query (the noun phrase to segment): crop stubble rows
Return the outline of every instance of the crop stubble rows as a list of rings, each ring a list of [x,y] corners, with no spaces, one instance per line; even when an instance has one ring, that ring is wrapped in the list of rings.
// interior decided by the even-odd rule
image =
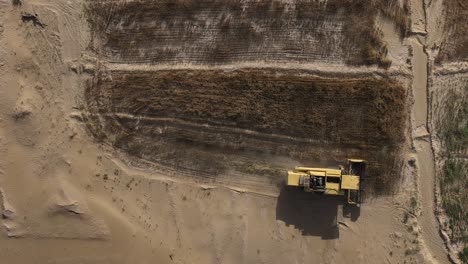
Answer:
[[[409,12],[408,1],[389,0],[332,0],[323,2],[302,0],[289,2],[276,0],[248,1],[234,0],[184,0],[154,1],[142,0],[126,1],[114,0],[96,1],[88,0],[86,8],[93,35],[93,45],[107,61],[123,63],[213,63],[218,64],[249,61],[312,62],[316,61],[331,62],[345,62],[349,64],[389,66],[386,44],[382,40],[382,34],[375,26],[376,15],[380,14],[394,21],[402,36],[407,33],[409,26]]]

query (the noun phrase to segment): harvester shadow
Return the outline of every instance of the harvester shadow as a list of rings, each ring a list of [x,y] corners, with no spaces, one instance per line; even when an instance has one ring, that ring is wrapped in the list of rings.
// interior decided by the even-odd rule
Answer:
[[[312,193],[307,193],[300,189],[292,189],[285,187],[281,191],[277,201],[276,214],[276,219],[284,222],[287,226],[291,225],[300,230],[304,236],[318,236],[325,240],[339,238],[339,232],[338,213],[341,207],[343,208],[343,217],[348,218],[352,221],[356,221],[360,214],[359,207],[345,205],[342,196],[332,196],[320,195]]]

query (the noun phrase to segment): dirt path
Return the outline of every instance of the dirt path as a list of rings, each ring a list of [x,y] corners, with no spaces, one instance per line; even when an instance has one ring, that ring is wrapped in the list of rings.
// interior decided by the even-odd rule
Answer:
[[[434,157],[428,133],[427,118],[428,109],[427,94],[427,54],[425,54],[421,41],[417,37],[410,40],[413,51],[412,61],[413,73],[413,84],[412,86],[414,99],[414,103],[412,111],[412,120],[414,144],[419,165],[418,189],[420,196],[420,205],[423,213],[417,218],[422,229],[422,236],[423,240],[422,245],[424,254],[430,260],[435,263],[449,263],[443,241],[439,234],[439,226],[434,213],[435,207],[434,187],[435,181]]]
[[[412,62],[413,80],[412,89],[414,100],[412,111],[413,142],[416,152],[419,168],[417,185],[418,189],[420,205],[422,212],[418,219],[419,224],[422,230],[422,251],[426,258],[434,263],[449,263],[445,246],[440,234],[440,229],[435,214],[435,171],[434,154],[431,146],[429,126],[428,125],[428,114],[430,110],[428,100],[428,55],[424,49],[428,31],[426,14],[424,2],[420,0],[414,0],[411,2],[412,10],[411,16],[412,22],[412,31],[415,35],[408,40],[412,48]]]

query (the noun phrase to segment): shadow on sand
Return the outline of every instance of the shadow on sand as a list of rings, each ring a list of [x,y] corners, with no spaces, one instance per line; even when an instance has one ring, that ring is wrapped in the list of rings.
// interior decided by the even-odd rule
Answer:
[[[336,239],[339,237],[338,214],[342,208],[343,217],[348,218],[352,221],[356,221],[359,217],[360,213],[360,208],[355,206],[346,205],[344,196],[336,196],[322,195],[311,193],[307,193],[298,188],[288,188],[286,187],[282,189],[278,198],[276,212],[276,219],[285,222],[287,226],[292,225],[301,230],[303,235],[310,236],[319,236],[323,239]]]

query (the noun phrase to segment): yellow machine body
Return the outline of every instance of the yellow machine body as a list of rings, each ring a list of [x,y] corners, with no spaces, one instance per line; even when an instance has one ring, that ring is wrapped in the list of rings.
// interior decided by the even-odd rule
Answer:
[[[293,170],[288,172],[287,186],[301,187],[307,192],[315,192],[330,195],[340,195],[347,196],[347,203],[360,205],[361,178],[363,177],[366,164],[364,160],[356,159],[348,159],[348,165],[346,169],[344,167],[339,169],[308,167],[297,167]]]

